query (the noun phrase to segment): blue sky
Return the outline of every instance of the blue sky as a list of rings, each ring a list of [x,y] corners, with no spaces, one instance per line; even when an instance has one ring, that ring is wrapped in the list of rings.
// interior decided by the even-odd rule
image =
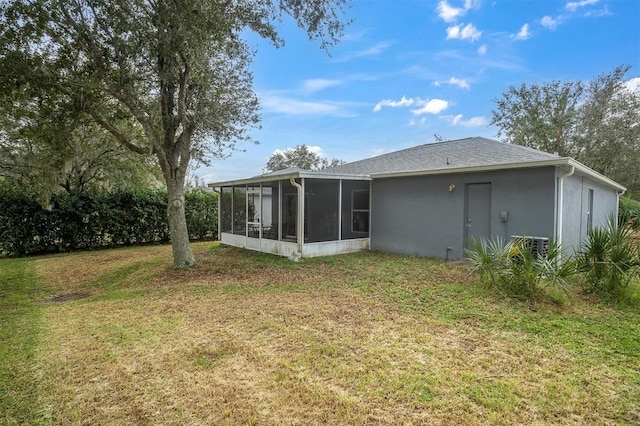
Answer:
[[[269,157],[276,151],[306,143],[325,157],[353,161],[433,141],[436,134],[448,139],[478,136],[497,138],[497,128],[489,125],[494,102],[511,85],[538,83],[554,80],[589,80],[622,64],[632,65],[629,80],[640,77],[640,0],[353,0],[345,15],[353,21],[339,44],[327,52],[320,50],[318,41],[309,41],[305,33],[287,19],[280,28],[286,43],[278,49],[250,34],[249,41],[257,52],[252,66],[255,90],[261,100],[262,128],[251,133],[260,144],[242,144],[230,158],[213,161],[211,167],[202,167],[194,173],[206,182],[223,181],[261,174]]]

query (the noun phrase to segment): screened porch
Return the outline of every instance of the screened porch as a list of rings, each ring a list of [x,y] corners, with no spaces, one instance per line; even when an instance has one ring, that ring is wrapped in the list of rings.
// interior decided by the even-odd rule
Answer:
[[[219,193],[219,240],[225,244],[285,256],[294,259],[351,252],[369,248],[370,196],[370,181],[367,177],[337,176],[315,172],[300,171],[288,172],[284,171],[249,179],[211,184]]]

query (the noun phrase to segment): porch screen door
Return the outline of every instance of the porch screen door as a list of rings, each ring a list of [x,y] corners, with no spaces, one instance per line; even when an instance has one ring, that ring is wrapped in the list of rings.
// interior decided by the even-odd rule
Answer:
[[[262,204],[262,192],[259,187],[255,188],[250,187],[247,191],[246,195],[247,227],[247,248],[256,249],[260,249],[260,240],[262,237],[261,214]]]

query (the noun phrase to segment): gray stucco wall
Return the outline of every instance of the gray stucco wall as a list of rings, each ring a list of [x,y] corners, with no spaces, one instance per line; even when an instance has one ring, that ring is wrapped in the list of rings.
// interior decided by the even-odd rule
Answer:
[[[491,183],[490,218],[490,236],[508,238],[512,235],[533,235],[553,238],[555,219],[555,167],[526,169],[381,179],[376,179],[372,182],[371,205],[371,249],[417,256],[448,258],[454,260],[464,258],[465,230],[465,184]],[[507,223],[501,220],[501,212],[507,212]],[[455,185],[454,191],[448,191],[451,184]]]
[[[563,204],[562,245],[569,254],[573,254],[584,241],[587,235],[588,205],[589,190],[593,190],[592,227],[605,226],[611,213],[615,214],[618,201],[616,189],[606,187],[586,177],[575,174],[564,179],[563,187]],[[559,170],[559,176],[566,171]]]

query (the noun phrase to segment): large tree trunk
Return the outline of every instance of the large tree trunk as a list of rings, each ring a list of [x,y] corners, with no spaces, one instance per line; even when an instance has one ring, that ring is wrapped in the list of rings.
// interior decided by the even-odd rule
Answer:
[[[174,268],[187,268],[193,266],[196,262],[191,250],[185,214],[184,179],[175,179],[165,176],[168,194],[168,205],[167,212],[173,256]]]

